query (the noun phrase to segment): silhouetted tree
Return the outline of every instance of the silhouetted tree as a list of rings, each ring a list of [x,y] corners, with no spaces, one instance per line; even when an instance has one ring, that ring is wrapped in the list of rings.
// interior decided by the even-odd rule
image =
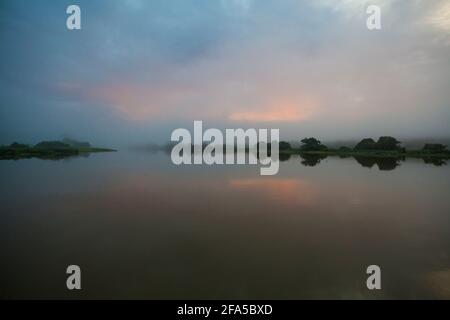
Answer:
[[[8,147],[14,149],[19,149],[28,148],[28,145],[15,142],[13,143]]]
[[[76,148],[90,148],[91,146],[89,142],[83,142],[68,138],[64,138],[61,142],[62,142],[69,145],[70,146]]]
[[[305,138],[301,140],[302,146],[299,148],[303,151],[318,151],[327,150],[327,147],[324,145],[318,140],[312,137],[310,138]]]
[[[422,150],[422,151],[432,153],[443,153],[448,151],[447,148],[447,146],[442,144],[425,144],[425,145]]]
[[[374,150],[376,146],[376,142],[371,138],[364,138],[366,139],[362,139],[354,148],[356,150]]]
[[[280,143],[279,141],[279,150],[287,150],[291,149],[291,144],[285,141],[281,141]]]
[[[400,145],[400,141],[392,137],[388,136],[382,136],[384,137],[380,137],[377,142],[375,148],[377,150],[399,150],[401,149]]]
[[[379,138],[377,142],[376,142],[371,138],[366,138],[360,141],[354,148],[356,150],[393,150],[404,151],[404,149],[400,147],[400,142],[396,139],[392,137],[388,136],[384,136]]]
[[[67,144],[59,141],[44,141],[35,145],[34,147],[40,149],[58,150],[71,149],[70,145]]]

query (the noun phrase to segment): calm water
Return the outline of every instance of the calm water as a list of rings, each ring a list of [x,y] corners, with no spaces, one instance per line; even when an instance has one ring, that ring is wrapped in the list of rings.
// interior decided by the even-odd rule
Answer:
[[[396,167],[396,162],[349,158],[307,159],[293,157],[281,163],[279,175],[271,177],[259,176],[259,166],[175,167],[166,154],[153,154],[122,151],[114,154],[100,154],[58,161],[28,160],[0,162],[1,238],[0,296],[15,298],[250,298],[356,298],[450,298],[450,167],[426,163],[422,160],[406,160]],[[77,263],[82,269],[82,292],[70,292],[65,288],[66,266]],[[366,289],[366,266],[378,264],[382,270],[382,290],[375,292]]]

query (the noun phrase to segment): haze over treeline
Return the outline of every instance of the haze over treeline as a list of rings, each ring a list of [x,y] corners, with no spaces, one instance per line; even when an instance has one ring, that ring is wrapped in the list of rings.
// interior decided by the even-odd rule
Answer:
[[[2,45],[0,69],[0,145],[17,141],[30,143],[61,138],[67,136],[97,144],[116,146],[168,142],[172,129],[180,127],[191,129],[194,120],[203,120],[206,127],[229,128],[280,128],[281,139],[290,141],[312,135],[324,141],[356,141],[366,137],[393,136],[402,141],[450,137],[450,60],[450,2],[446,0],[389,1],[385,0],[360,1],[299,0],[265,1],[240,0],[106,1],[76,1],[82,11],[82,31],[68,31],[65,24],[68,1],[43,1],[5,0],[0,3],[0,38]],[[381,5],[382,13],[382,31],[369,31],[366,27],[366,8],[369,3]]]

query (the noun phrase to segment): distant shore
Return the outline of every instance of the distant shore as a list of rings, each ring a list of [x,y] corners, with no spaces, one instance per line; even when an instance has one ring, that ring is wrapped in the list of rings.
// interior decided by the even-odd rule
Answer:
[[[382,136],[376,141],[371,138],[364,138],[352,148],[345,146],[338,148],[330,148],[322,144],[318,139],[311,137],[300,140],[302,144],[299,148],[295,148],[289,143],[282,140],[279,144],[279,150],[280,154],[288,155],[292,154],[324,156],[355,157],[388,158],[393,158],[397,159],[410,158],[433,159],[450,159],[450,152],[445,144],[433,143],[426,143],[421,150],[408,150],[400,145],[402,143],[393,137],[387,136]]]
[[[278,153],[287,155],[298,154],[332,156],[348,157],[357,156],[373,157],[386,158],[427,158],[446,159],[450,159],[450,152],[438,152],[440,153],[427,152],[420,150],[390,151],[392,150],[347,150],[345,151],[337,149],[332,149],[317,151],[304,151],[300,149],[291,148],[289,149],[280,150]]]
[[[14,143],[8,146],[0,146],[0,160],[14,160],[35,158],[44,159],[59,159],[76,156],[87,155],[91,153],[108,152],[115,152],[116,150],[108,148],[91,147],[89,143],[79,143],[75,142],[71,143],[67,143],[59,141],[44,141],[32,146],[18,143]]]

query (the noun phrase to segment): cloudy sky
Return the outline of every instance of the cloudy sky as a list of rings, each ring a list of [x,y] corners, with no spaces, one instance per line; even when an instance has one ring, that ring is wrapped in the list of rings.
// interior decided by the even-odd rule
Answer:
[[[306,136],[316,136],[325,140],[356,138],[368,136],[393,135],[400,138],[429,137],[450,137],[450,1],[446,0],[136,0],[43,1],[1,0],[0,5],[0,98],[0,144],[17,140],[29,143],[68,136],[114,146],[139,143],[169,141],[172,129],[179,127],[191,128],[194,120],[203,120],[206,127],[232,128],[243,127],[281,128],[281,138],[290,139]],[[382,31],[369,31],[366,27],[366,7],[375,3],[382,8]],[[66,7],[71,4],[79,4],[82,12],[82,31],[66,30]]]

